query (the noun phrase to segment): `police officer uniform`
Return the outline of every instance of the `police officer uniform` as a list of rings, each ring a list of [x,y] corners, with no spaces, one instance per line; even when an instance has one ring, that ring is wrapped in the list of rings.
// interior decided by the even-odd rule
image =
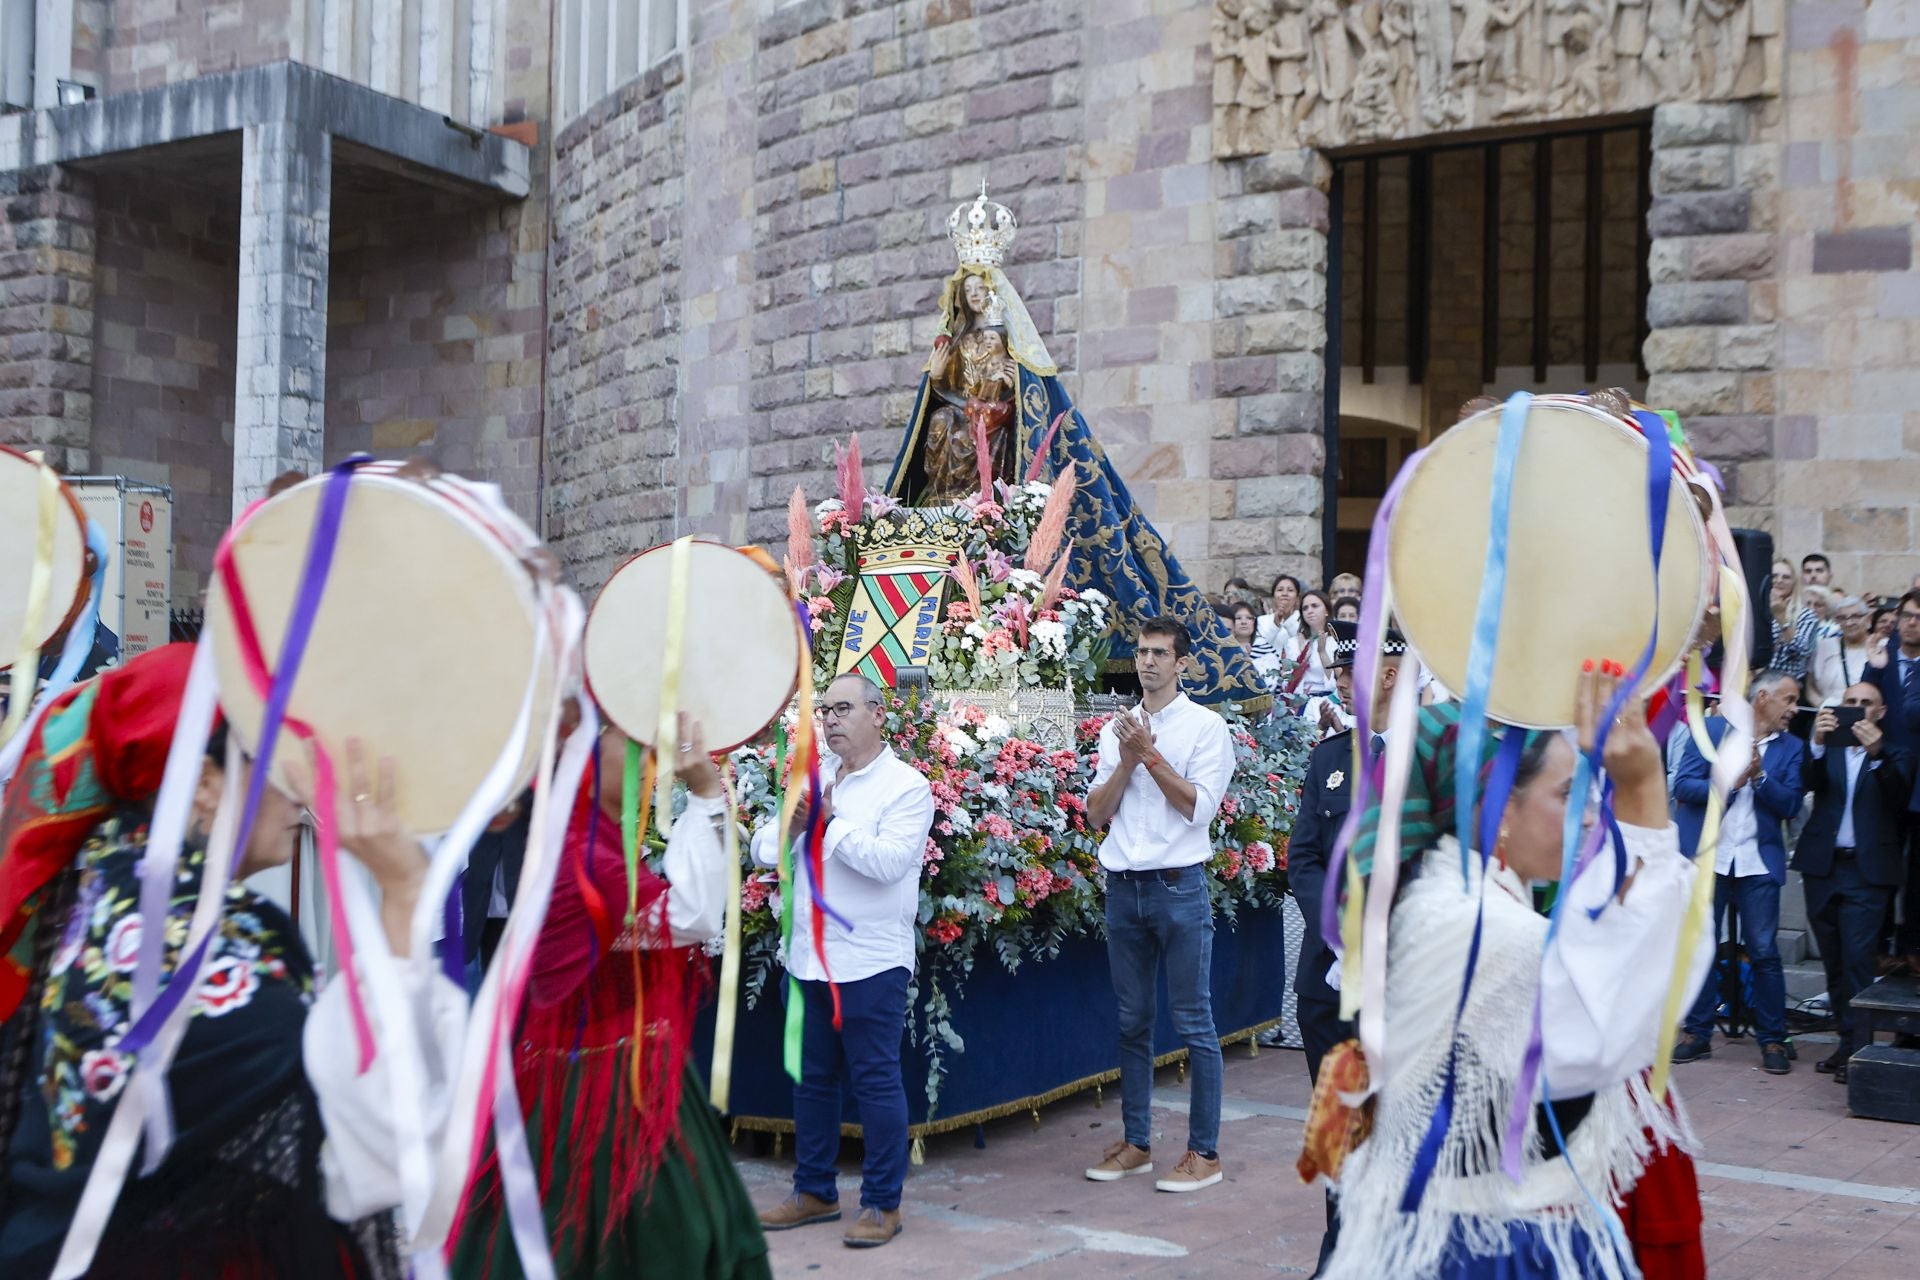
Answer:
[[[1321,1061],[1334,1046],[1354,1035],[1353,1024],[1339,1019],[1339,994],[1327,980],[1336,959],[1327,939],[1321,935],[1321,906],[1329,855],[1348,814],[1354,786],[1355,755],[1352,729],[1332,735],[1313,748],[1288,846],[1288,881],[1306,923],[1294,976],[1297,1016],[1311,1079],[1316,1079]],[[1334,620],[1335,640],[1332,668],[1352,667],[1357,653],[1357,625]],[[1327,1196],[1328,1227],[1319,1256],[1323,1265],[1338,1235],[1333,1198]],[[1404,640],[1395,632],[1386,633],[1382,653],[1395,656],[1407,652]]]

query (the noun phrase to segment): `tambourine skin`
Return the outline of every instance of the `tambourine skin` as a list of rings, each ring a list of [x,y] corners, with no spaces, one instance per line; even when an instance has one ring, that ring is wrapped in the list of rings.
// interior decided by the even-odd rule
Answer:
[[[29,592],[38,552],[41,497],[40,465],[15,449],[0,445],[0,672],[9,669],[23,640],[30,640],[44,652],[63,636],[85,609],[89,588],[86,566],[86,517],[72,489],[62,482],[59,486],[60,503],[56,511],[48,603],[35,636],[24,637]]]
[[[759,737],[793,700],[803,656],[799,625],[785,586],[748,554],[724,544],[696,540],[688,546],[689,574],[678,707],[700,725],[709,750],[725,753]],[[673,549],[670,543],[635,555],[612,574],[589,613],[583,645],[586,684],[606,717],[632,739],[651,746],[657,734],[667,631],[667,606]]]
[[[400,474],[392,467],[368,466],[356,474],[349,489],[334,559],[287,713],[313,727],[334,760],[346,802],[346,740],[359,737],[370,755],[395,760],[399,813],[410,829],[422,835],[446,831],[481,784],[509,740],[531,675],[536,679],[530,731],[516,777],[516,789],[532,778],[544,726],[560,690],[556,659],[549,644],[535,674],[539,609],[529,558],[540,546],[531,531],[474,485]],[[296,485],[255,510],[233,534],[233,555],[271,671],[276,668],[327,476]],[[241,664],[232,611],[217,573],[206,600],[223,708],[248,751],[256,747],[265,707]],[[277,750],[274,780],[285,789],[284,756]]]
[[[1608,658],[1632,666],[1655,629],[1656,599],[1647,512],[1647,444],[1637,431],[1603,409],[1570,397],[1534,400],[1520,448],[1511,498],[1507,577],[1487,714],[1501,722],[1531,728],[1558,728],[1574,724],[1576,680],[1582,660]],[[1444,686],[1458,693],[1466,689],[1468,658],[1489,541],[1494,466],[1502,409],[1475,414],[1443,434],[1423,456],[1389,520],[1387,562],[1395,612],[1408,639]],[[1643,692],[1661,685],[1680,665],[1709,600],[1712,579],[1706,530],[1688,488],[1677,476],[1669,491],[1657,596],[1658,635]]]

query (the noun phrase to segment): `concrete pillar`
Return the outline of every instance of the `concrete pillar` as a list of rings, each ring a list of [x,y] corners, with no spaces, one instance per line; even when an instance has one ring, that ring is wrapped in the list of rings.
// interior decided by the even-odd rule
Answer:
[[[261,495],[275,476],[293,469],[314,473],[322,467],[331,177],[330,137],[325,131],[292,123],[249,124],[244,131],[241,211],[233,498],[235,514]]]
[[[71,473],[88,470],[93,418],[92,387],[94,312],[94,209],[91,180],[83,174],[51,165],[0,173],[0,442],[26,449],[42,449],[55,469]]]

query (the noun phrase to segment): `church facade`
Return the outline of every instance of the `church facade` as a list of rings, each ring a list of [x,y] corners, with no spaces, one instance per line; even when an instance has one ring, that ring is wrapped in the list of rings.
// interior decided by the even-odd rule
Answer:
[[[311,470],[356,449],[416,453],[500,484],[592,591],[626,555],[681,532],[777,542],[794,485],[828,495],[835,443],[858,431],[877,484],[899,444],[940,331],[939,292],[954,266],[946,219],[985,182],[1020,222],[1004,266],[1073,401],[1136,499],[1199,586],[1350,567],[1393,469],[1477,396],[1614,385],[1684,416],[1698,452],[1721,469],[1735,522],[1769,529],[1787,554],[1828,553],[1843,586],[1894,592],[1920,567],[1920,282],[1911,254],[1920,168],[1920,1],[1909,0],[731,0],[406,0],[270,0],[201,6],[66,0],[8,72],[0,135],[0,440],[48,448],[67,470],[128,474],[175,490],[177,584],[191,592],[231,511],[284,469]]]

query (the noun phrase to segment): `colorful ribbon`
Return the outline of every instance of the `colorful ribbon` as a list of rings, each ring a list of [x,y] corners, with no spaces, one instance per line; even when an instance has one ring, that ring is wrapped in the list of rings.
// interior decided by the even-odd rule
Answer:
[[[60,480],[38,450],[26,455],[36,465],[40,482],[35,557],[30,577],[23,625],[12,670],[12,686],[6,718],[0,726],[0,744],[12,740],[24,723],[30,706],[34,704],[39,664],[39,635],[45,623],[51,591],[57,515],[61,499]]]
[[[804,1030],[804,1004],[797,980],[791,975],[791,964],[796,891],[791,841],[785,826],[786,810],[785,793],[789,786],[787,779],[787,738],[785,726],[781,723],[776,733],[775,777],[782,789],[782,826],[778,836],[779,849],[777,879],[781,895],[780,920],[781,954],[787,958],[786,1003],[783,1032],[783,1066],[790,1078],[797,1084],[801,1079]]]

